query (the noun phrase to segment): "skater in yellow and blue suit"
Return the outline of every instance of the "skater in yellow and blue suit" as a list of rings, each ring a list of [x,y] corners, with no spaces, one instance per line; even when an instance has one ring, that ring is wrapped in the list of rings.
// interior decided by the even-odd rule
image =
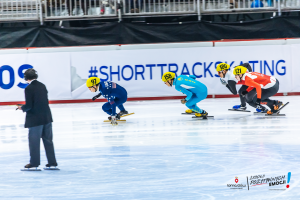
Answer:
[[[195,81],[196,77],[193,75],[188,76],[184,75],[181,75],[177,77],[175,77],[175,73],[171,72],[167,72],[162,75],[162,80],[167,86],[172,87],[172,85],[175,85],[175,89],[187,95],[187,97],[186,98],[181,100],[181,104],[186,104],[186,106],[190,109],[186,110],[186,113],[195,113],[195,116],[200,117],[204,117],[208,115],[208,113],[204,110],[200,109],[197,105],[197,103],[203,100],[207,97],[207,87],[202,83],[196,80]]]

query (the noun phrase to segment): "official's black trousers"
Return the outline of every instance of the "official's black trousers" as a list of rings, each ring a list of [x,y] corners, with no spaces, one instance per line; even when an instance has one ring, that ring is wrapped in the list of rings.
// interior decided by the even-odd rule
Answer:
[[[56,163],[55,153],[54,150],[52,128],[52,123],[47,123],[49,124],[32,127],[29,128],[29,133],[28,137],[29,141],[30,157],[30,164],[34,166],[39,166],[40,164],[40,138],[42,138],[47,158],[49,164],[53,164]]]

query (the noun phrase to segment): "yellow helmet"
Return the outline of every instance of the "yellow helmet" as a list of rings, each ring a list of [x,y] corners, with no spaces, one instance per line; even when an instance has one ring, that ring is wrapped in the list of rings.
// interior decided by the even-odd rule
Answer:
[[[241,74],[245,74],[247,72],[247,68],[246,68],[242,66],[238,66],[234,68],[233,74],[236,75]]]
[[[225,70],[228,70],[230,67],[230,65],[226,63],[220,63],[219,65],[218,63],[216,70],[217,72]]]
[[[163,74],[162,79],[163,82],[167,82],[168,80],[176,78],[175,77],[175,73],[171,72],[167,72]]]
[[[87,79],[86,84],[87,87],[89,88],[94,86],[100,83],[100,78],[96,77],[89,77],[91,78]]]

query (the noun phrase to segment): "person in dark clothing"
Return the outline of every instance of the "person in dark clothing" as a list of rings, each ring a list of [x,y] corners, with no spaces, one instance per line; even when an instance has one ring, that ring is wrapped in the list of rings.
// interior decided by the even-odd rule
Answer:
[[[52,122],[53,122],[48,100],[47,90],[44,84],[36,80],[38,77],[37,72],[33,69],[27,69],[24,74],[24,78],[29,84],[25,89],[25,96],[26,104],[22,106],[18,104],[18,109],[23,110],[21,111],[26,112],[25,127],[29,129],[29,133],[28,137],[29,141],[30,159],[30,163],[25,166],[25,168],[39,167],[40,163],[40,138],[42,138],[44,145],[48,162],[46,167],[57,166],[55,155],[53,142],[52,127]]]

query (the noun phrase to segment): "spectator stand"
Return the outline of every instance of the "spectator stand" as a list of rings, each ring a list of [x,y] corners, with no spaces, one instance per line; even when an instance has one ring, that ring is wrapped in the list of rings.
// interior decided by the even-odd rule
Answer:
[[[13,21],[17,20],[26,21],[36,21],[41,20],[40,17],[40,9],[41,5],[39,0],[1,0],[0,3],[0,21]]]
[[[124,7],[123,11],[124,15],[168,15],[187,14],[197,14],[197,6],[198,8],[197,0],[125,0],[125,2],[123,2]]]
[[[117,15],[117,0],[45,0],[45,4],[44,2],[45,8],[45,20],[62,19],[87,18],[92,18],[97,17],[95,18],[104,17],[116,17]]]
[[[52,21],[57,20],[65,20],[97,18],[119,18],[119,22],[124,17],[147,16],[149,17],[154,16],[174,15],[172,16],[189,15],[198,15],[198,20],[200,20],[202,15],[214,15],[221,14],[258,12],[262,13],[267,12],[277,12],[281,15],[281,10],[288,11],[300,11],[300,0],[0,0],[0,21],[40,21],[42,25],[44,20]]]

